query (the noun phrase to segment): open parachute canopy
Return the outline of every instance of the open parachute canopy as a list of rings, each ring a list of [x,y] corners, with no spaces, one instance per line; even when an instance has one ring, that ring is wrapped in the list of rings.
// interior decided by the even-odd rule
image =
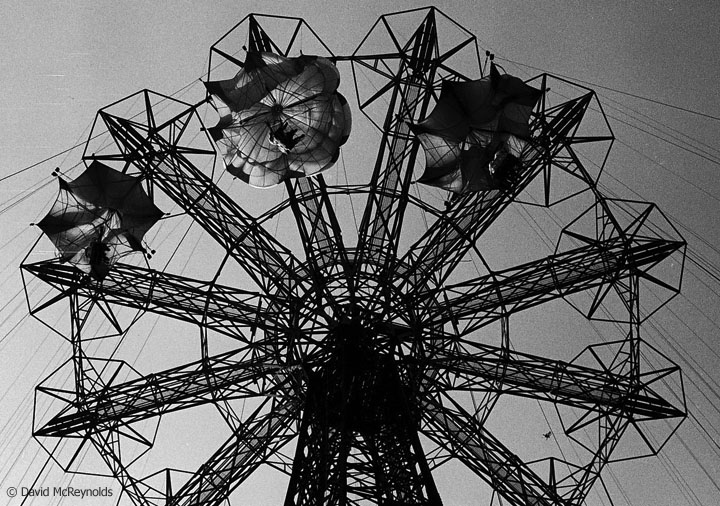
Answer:
[[[97,161],[93,161],[79,177],[69,182],[58,178],[60,188],[58,196],[50,211],[37,225],[52,241],[58,250],[61,260],[69,262],[100,281],[105,277],[111,265],[124,255],[134,251],[145,251],[141,243],[144,235],[160,218],[163,214],[154,204],[140,184],[140,179],[117,171]]]
[[[205,83],[213,103],[220,116],[219,124],[209,130],[219,148],[228,171],[254,187],[274,186],[288,178],[309,176],[320,173],[333,165],[338,158],[340,146],[347,140],[351,127],[351,112],[346,100],[337,90],[340,78],[337,68],[328,59],[317,56],[284,57],[270,52],[247,51],[244,67],[231,79]]]
[[[460,193],[485,190],[508,189],[521,172],[523,159],[527,156],[530,136],[529,121],[531,112],[542,93],[514,76],[500,74],[495,65],[491,64],[490,75],[475,81],[443,81],[438,101],[428,117],[411,127],[423,146],[426,157],[426,168],[418,182]]]

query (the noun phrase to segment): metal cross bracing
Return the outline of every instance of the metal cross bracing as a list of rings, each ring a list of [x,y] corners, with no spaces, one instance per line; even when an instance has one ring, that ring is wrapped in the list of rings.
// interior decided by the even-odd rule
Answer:
[[[53,261],[45,261],[26,265],[22,268],[62,291],[60,295],[74,294],[132,308],[159,313],[191,323],[195,323],[246,342],[250,340],[245,331],[249,328],[261,328],[271,331],[282,327],[282,312],[271,309],[278,304],[270,297],[255,293],[130,265],[118,264],[101,283],[90,283],[75,268]]]
[[[256,218],[192,161],[194,156],[213,156],[213,147],[200,147],[186,140],[202,102],[159,120],[152,91],[141,92],[144,114],[130,117],[105,109],[97,117],[115,146],[106,153],[85,153],[85,158],[117,162],[146,179],[152,192],[161,191],[209,234],[226,253],[212,280],[200,280],[126,263],[115,263],[101,282],[56,259],[23,264],[23,269],[59,293],[30,310],[35,314],[66,297],[71,302],[74,390],[55,387],[50,380],[38,387],[37,398],[50,397],[61,405],[48,418],[38,417],[33,433],[40,441],[74,437],[93,446],[132,503],[139,505],[220,505],[261,465],[271,465],[288,476],[285,505],[333,504],[440,505],[443,499],[434,478],[438,462],[455,458],[488,484],[505,504],[582,505],[624,433],[652,420],[680,421],[685,407],[666,395],[663,381],[680,374],[676,365],[649,367],[641,355],[640,281],[660,282],[652,270],[685,249],[682,239],[647,226],[648,211],[627,224],[618,218],[573,149],[577,144],[612,140],[612,133],[589,134],[579,131],[597,97],[587,88],[557,104],[546,100],[548,75],[535,79],[545,93],[531,116],[531,150],[518,180],[508,189],[461,194],[438,208],[409,193],[421,150],[408,125],[428,115],[443,79],[468,79],[469,72],[454,66],[453,59],[465,49],[477,50],[474,36],[453,22],[461,37],[447,46],[440,29],[448,19],[434,7],[382,16],[351,56],[326,56],[386,80],[365,99],[358,98],[361,112],[387,99],[379,147],[368,185],[328,185],[323,176],[285,181],[286,199]],[[581,180],[596,202],[594,229],[578,231],[569,227],[561,236],[572,244],[535,260],[449,283],[482,236],[541,174],[547,205],[552,173],[568,172]],[[100,309],[113,321],[113,309],[125,307],[196,325],[202,342],[200,359],[131,379],[108,373],[84,354],[85,325],[89,312]],[[521,311],[581,292],[592,293],[591,315],[600,310],[609,293],[622,300],[628,333],[607,359],[591,348],[572,362],[515,351],[510,344],[509,320]],[[500,395],[510,395],[568,407],[582,414],[564,422],[567,436],[592,429],[595,442],[585,463],[547,459],[546,476],[524,461],[485,426]],[[183,481],[171,468],[138,478],[121,447],[129,437],[152,449],[153,441],[134,429],[146,421],[161,422],[164,414],[216,405],[230,433],[225,442]],[[250,15],[238,25],[248,49],[295,55],[304,21],[294,18]],[[367,197],[355,244],[347,244],[334,198]],[[409,207],[432,220],[425,232],[401,248],[403,226]],[[296,227],[301,245],[287,245],[263,226],[271,220],[285,216]],[[220,274],[226,262],[236,261],[256,287],[233,288]],[[236,349],[212,355],[208,352],[209,330],[232,338]],[[497,347],[478,340],[476,331],[501,321],[501,343]],[[287,42],[276,41],[264,26],[276,19],[292,24]],[[365,52],[365,43],[382,31],[391,44],[382,52]],[[236,68],[244,64],[234,52],[215,45],[211,53]],[[239,398],[256,401],[257,409],[247,416],[232,407]],[[405,38],[392,27],[420,15],[419,21]],[[467,391],[484,396],[470,409],[462,398]]]

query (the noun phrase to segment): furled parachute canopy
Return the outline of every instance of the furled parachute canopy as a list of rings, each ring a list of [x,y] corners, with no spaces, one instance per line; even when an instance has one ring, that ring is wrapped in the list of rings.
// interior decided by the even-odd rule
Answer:
[[[228,171],[253,186],[260,187],[274,186],[288,178],[310,176],[320,173],[333,165],[339,156],[339,149],[347,140],[351,127],[351,112],[346,100],[337,90],[340,78],[336,66],[326,58],[315,56],[285,57],[268,52],[248,51],[243,67],[233,79],[205,83],[212,100],[220,116],[219,124],[209,130],[219,148]]]
[[[104,278],[112,264],[125,255],[134,251],[143,251],[142,240],[145,234],[160,218],[162,214],[145,192],[138,178],[121,173],[97,161],[93,161],[89,167],[75,180],[68,182],[59,177],[59,194],[50,211],[37,225],[52,241],[58,250],[60,259],[69,262],[99,280]]]
[[[530,114],[542,92],[509,75],[501,75],[493,63],[489,76],[478,80],[462,82],[443,81],[439,98],[434,108],[427,118],[411,127],[423,146],[426,157],[426,169],[417,181],[458,193],[510,188],[521,174],[523,161],[529,149],[528,142],[531,136],[529,125]]]

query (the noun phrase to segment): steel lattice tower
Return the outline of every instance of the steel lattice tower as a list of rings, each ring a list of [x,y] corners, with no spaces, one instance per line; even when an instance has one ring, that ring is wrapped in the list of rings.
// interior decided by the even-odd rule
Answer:
[[[382,97],[390,106],[376,123],[383,133],[369,183],[359,186],[328,185],[322,176],[285,181],[287,197],[261,216],[252,216],[192,161],[197,157],[214,157],[214,149],[185,142],[201,105],[184,104],[145,90],[133,96],[145,106],[142,116],[115,115],[111,106],[99,112],[96,128],[105,128],[115,145],[106,153],[85,152],[84,158],[118,164],[144,178],[151,192],[163,192],[227,252],[223,263],[236,261],[258,287],[243,289],[118,262],[100,282],[55,259],[23,264],[23,270],[58,289],[55,297],[30,309],[34,314],[61,300],[69,303],[75,389],[69,391],[42,384],[37,395],[52,395],[66,404],[33,429],[38,440],[78,440],[95,448],[134,505],[220,505],[259,465],[271,462],[290,476],[285,505],[354,504],[441,505],[432,470],[442,460],[457,459],[491,486],[507,505],[581,505],[625,432],[650,420],[682,420],[685,407],[659,394],[658,381],[680,370],[675,366],[649,368],[642,358],[640,283],[647,280],[677,291],[653,273],[665,260],[684,253],[685,243],[670,230],[657,231],[654,205],[608,200],[576,152],[575,145],[613,141],[612,132],[586,135],[580,127],[589,108],[599,107],[593,91],[575,85],[576,95],[551,104],[547,99],[548,82],[559,79],[543,74],[532,81],[545,93],[530,118],[534,156],[511,189],[461,194],[439,209],[413,196],[410,190],[417,158],[423,155],[408,125],[424,118],[432,107],[443,79],[469,79],[452,61],[463,50],[477,51],[475,37],[458,26],[459,42],[445,46],[438,28],[442,13],[433,8],[382,16],[352,56],[328,55],[335,61],[351,61],[354,72],[367,71],[385,82],[367,98],[358,93],[359,109],[370,116]],[[594,197],[594,206],[566,228],[554,254],[455,283],[452,276],[487,231],[530,184],[540,182],[549,205],[552,173],[569,172]],[[202,359],[125,382],[106,375],[86,353],[84,327],[91,311],[102,312],[122,332],[112,308],[123,306],[194,324],[200,329]],[[619,300],[627,335],[612,346],[587,350],[596,366],[522,353],[511,348],[509,329],[512,314],[580,292],[593,294],[588,314],[591,318],[610,295]],[[209,403],[216,405],[231,428],[231,436],[178,488],[166,470],[144,479],[134,476],[119,447],[125,436],[152,445],[134,428],[138,422]],[[483,426],[499,395],[515,395],[569,407],[583,414],[565,426],[567,435],[591,427],[598,440],[585,463],[569,465],[549,458],[544,477]],[[241,22],[249,49],[293,55],[304,20],[281,18],[295,27],[286,46],[264,29],[263,21],[276,18],[251,15]],[[346,243],[333,198],[367,196],[355,246]],[[305,257],[297,256],[263,226],[285,210],[293,214]],[[405,252],[400,240],[407,209],[417,208],[433,221]],[[208,332],[216,332],[236,339],[237,349],[212,356],[208,350]],[[266,400],[254,413],[240,417],[228,400],[263,396]],[[478,329],[499,321],[503,333],[498,346],[472,339]],[[394,32],[392,20],[422,14],[409,38]],[[456,399],[455,392],[482,392],[482,402],[472,411]],[[382,53],[364,50],[380,30],[390,44]],[[211,49],[212,57],[243,65],[219,43]],[[158,120],[158,100],[177,104],[177,112]],[[294,440],[293,459],[278,465],[279,451]]]

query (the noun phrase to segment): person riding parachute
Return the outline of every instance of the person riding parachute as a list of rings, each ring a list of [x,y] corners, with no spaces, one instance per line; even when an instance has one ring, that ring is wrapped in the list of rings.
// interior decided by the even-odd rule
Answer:
[[[164,214],[156,207],[141,185],[141,179],[117,171],[95,160],[86,169],[80,176],[69,182],[58,176],[59,192],[57,198],[49,212],[37,225],[51,240],[57,248],[60,260],[74,265],[97,280],[102,280],[116,261],[124,255],[136,251],[144,251],[142,241],[145,234]]]
[[[529,120],[531,112],[542,93],[514,76],[500,74],[495,65],[491,64],[490,74],[482,79],[470,81],[443,81],[439,98],[432,112],[423,120],[410,126],[412,132],[416,135],[424,149],[426,157],[426,168],[418,182],[459,193],[487,190],[507,190],[520,175],[523,158],[526,154],[530,137]]]
[[[208,129],[219,148],[228,171],[252,186],[267,187],[276,185],[288,178],[310,176],[320,173],[333,165],[339,156],[339,149],[347,140],[351,127],[351,112],[346,100],[337,90],[340,78],[337,68],[330,60],[319,56],[284,57],[270,52],[248,51],[243,67],[233,79],[206,82],[206,86],[211,99],[220,116],[219,124]]]

